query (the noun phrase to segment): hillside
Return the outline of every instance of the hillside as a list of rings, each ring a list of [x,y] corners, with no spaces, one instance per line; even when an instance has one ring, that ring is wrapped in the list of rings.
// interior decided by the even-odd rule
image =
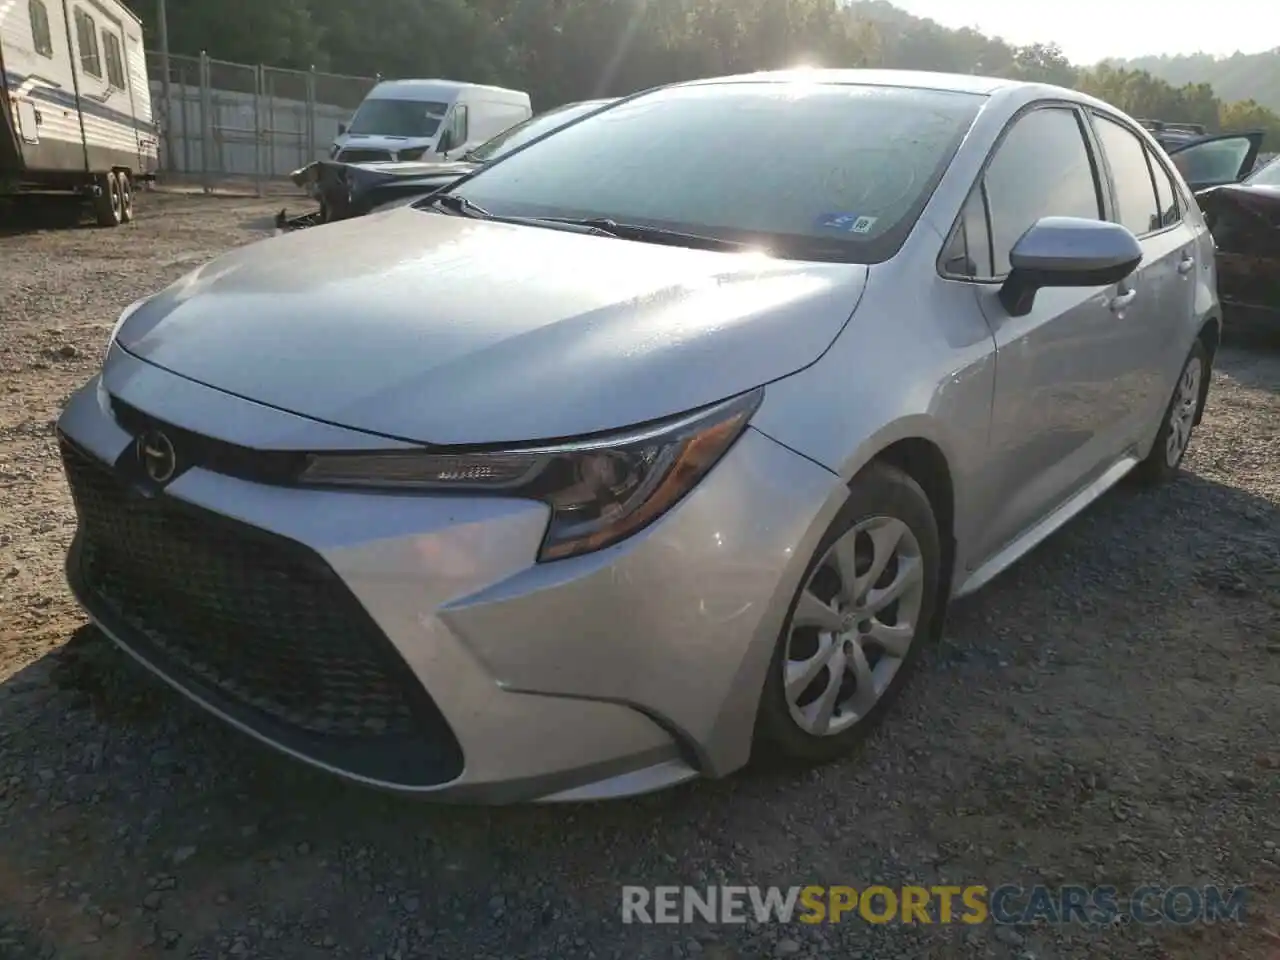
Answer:
[[[1133,71],[1145,71],[1179,89],[1188,85],[1208,84],[1220,100],[1227,102],[1252,100],[1274,112],[1280,113],[1280,50],[1280,46],[1268,52],[1218,57],[1205,54],[1172,56],[1158,55],[1103,61],[1107,65]],[[846,0],[844,5],[856,18],[874,23],[888,33],[911,37],[914,45],[926,47],[936,59],[930,65],[933,69],[1000,72],[1008,65],[1010,47],[998,38],[986,36],[968,28],[952,29],[909,13],[884,0]]]
[[[1239,53],[1225,58],[1218,58],[1205,54],[1182,56],[1151,56],[1119,61],[1110,61],[1112,65],[1134,70],[1143,70],[1176,86],[1192,83],[1208,83],[1224,101],[1253,100],[1273,111],[1280,112],[1280,46],[1272,51],[1249,55]]]

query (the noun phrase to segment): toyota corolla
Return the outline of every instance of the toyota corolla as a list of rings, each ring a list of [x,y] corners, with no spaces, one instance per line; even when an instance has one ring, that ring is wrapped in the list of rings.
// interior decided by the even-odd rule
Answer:
[[[629,97],[411,206],[242,247],[131,306],[115,326],[101,372],[69,400],[57,431],[80,523],[66,565],[73,592],[103,632],[168,683],[236,727],[297,758],[363,783],[418,796],[486,803],[612,798],[733,772],[759,752],[806,764],[838,759],[882,720],[954,598],[977,590],[1128,474],[1156,483],[1175,478],[1204,405],[1220,326],[1212,242],[1190,191],[1158,144],[1132,119],[1078,92],[995,79],[895,72],[806,71],[682,83]]]

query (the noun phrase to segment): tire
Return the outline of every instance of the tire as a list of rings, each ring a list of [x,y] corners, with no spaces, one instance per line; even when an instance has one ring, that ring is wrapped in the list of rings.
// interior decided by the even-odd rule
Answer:
[[[134,221],[134,214],[133,186],[130,175],[127,171],[118,171],[115,175],[117,180],[121,198],[121,222],[126,224]]]
[[[94,198],[93,207],[96,222],[99,227],[118,227],[122,221],[121,197],[119,181],[114,173],[108,173],[99,177],[100,195]]]
[[[849,498],[815,550],[792,602],[766,677],[756,724],[756,747],[770,759],[806,765],[824,764],[848,755],[881,720],[906,683],[924,647],[933,637],[943,555],[937,523],[930,502],[921,487],[909,475],[887,464],[873,463],[851,482]],[[854,567],[854,593],[864,586],[876,542],[896,544],[881,577],[871,584],[870,594],[881,593],[901,581],[905,586],[898,599],[872,615],[865,604],[848,611],[839,595],[821,610],[812,601],[825,601],[842,581],[834,554],[837,548]],[[824,734],[815,718],[832,698],[838,703]],[[802,621],[820,619],[838,630],[824,631]],[[892,641],[894,651],[874,641],[872,632]],[[884,631],[899,624],[899,617],[910,620],[892,635]],[[860,688],[851,673],[857,669],[866,680]],[[829,664],[813,670],[823,654],[829,654]],[[795,677],[790,698],[785,677]],[[842,681],[833,689],[833,678],[838,671]]]
[[[1211,369],[1208,354],[1203,341],[1197,338],[1182,366],[1171,397],[1163,412],[1159,429],[1152,447],[1147,456],[1134,470],[1135,477],[1142,485],[1155,486],[1170,482],[1178,476],[1181,464],[1189,447]]]

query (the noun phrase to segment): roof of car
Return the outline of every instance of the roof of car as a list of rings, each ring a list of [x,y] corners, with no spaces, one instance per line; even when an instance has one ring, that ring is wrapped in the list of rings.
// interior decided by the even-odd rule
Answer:
[[[984,95],[990,95],[1001,89],[1030,85],[1020,81],[993,77],[924,71],[864,69],[798,68],[789,70],[769,71],[690,81],[687,85],[757,82],[805,82],[822,84],[891,86],[941,90]]]
[[[401,78],[379,81],[367,96],[378,99],[416,99],[422,96],[453,96],[463,91],[476,91],[521,97],[526,96],[523,92],[507,88],[439,78]]]

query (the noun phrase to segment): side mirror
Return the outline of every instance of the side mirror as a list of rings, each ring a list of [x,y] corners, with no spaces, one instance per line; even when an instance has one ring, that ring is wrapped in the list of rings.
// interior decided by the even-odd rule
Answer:
[[[437,144],[437,152],[441,154],[447,153],[453,147],[452,138],[452,134],[451,130],[445,129],[439,136]]]
[[[1098,287],[1118,283],[1133,272],[1142,261],[1141,245],[1131,231],[1116,223],[1068,217],[1045,217],[1034,224],[1015,244],[1010,255],[1011,271],[999,292],[1001,303],[1012,316],[1024,316],[1031,311],[1037,291],[1047,287]]]
[[[346,123],[338,123],[338,136],[344,135],[347,131],[348,127]]]

